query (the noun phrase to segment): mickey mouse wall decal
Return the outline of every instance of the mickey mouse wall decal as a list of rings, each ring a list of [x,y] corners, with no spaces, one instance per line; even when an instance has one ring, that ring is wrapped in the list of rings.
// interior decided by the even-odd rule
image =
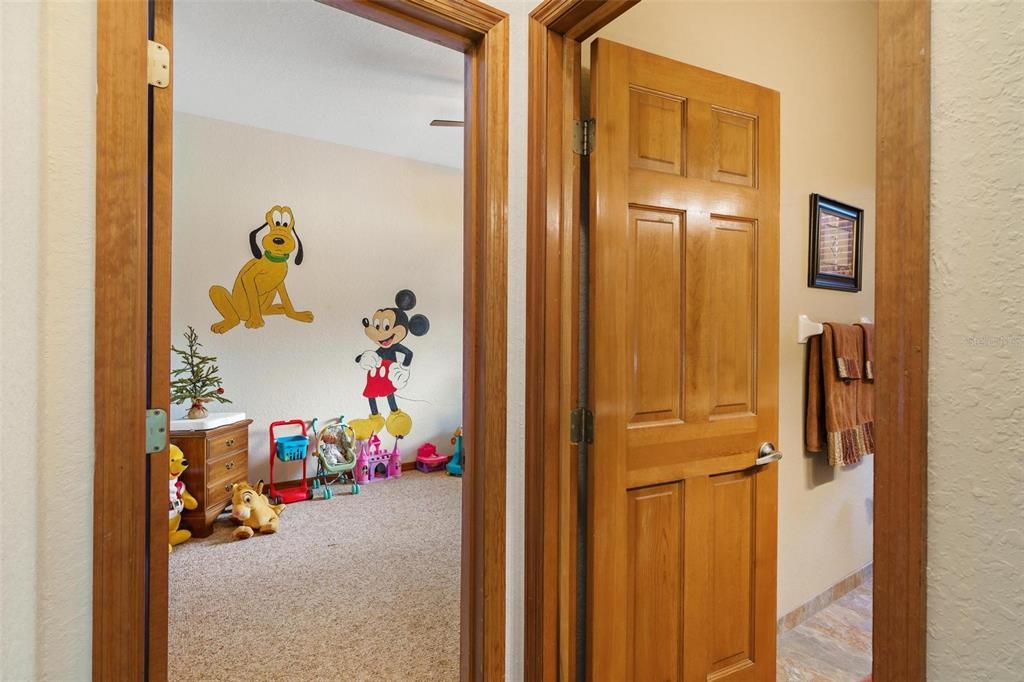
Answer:
[[[416,306],[416,296],[411,290],[403,289],[395,296],[395,307],[377,309],[370,318],[363,318],[364,333],[377,347],[359,354],[355,359],[356,363],[367,372],[363,396],[368,399],[370,410],[369,420],[372,424],[372,431],[379,432],[384,425],[393,436],[401,438],[411,431],[412,421],[408,414],[399,409],[395,397],[396,391],[405,387],[408,383],[413,352],[401,343],[410,335],[421,336],[429,332],[429,321],[424,315],[416,314],[410,317],[407,312]],[[377,398],[386,398],[391,411],[386,420],[379,414]]]
[[[303,246],[296,230],[292,211],[288,206],[275,206],[266,212],[264,223],[249,233],[249,246],[253,256],[240,270],[230,292],[223,286],[215,285],[210,288],[209,297],[223,319],[211,326],[211,331],[220,334],[228,331],[244,320],[246,328],[259,328],[264,326],[264,315],[282,314],[297,321],[309,323],[315,319],[312,312],[295,310],[285,286],[289,256],[296,251],[295,265],[301,265],[303,258]],[[257,237],[262,229],[270,227],[258,246]]]

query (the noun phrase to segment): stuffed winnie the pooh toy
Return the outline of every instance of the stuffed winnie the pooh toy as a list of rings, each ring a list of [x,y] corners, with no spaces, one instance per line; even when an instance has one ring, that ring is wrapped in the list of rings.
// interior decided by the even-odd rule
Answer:
[[[174,550],[172,546],[186,542],[192,536],[189,530],[179,528],[181,513],[184,509],[192,510],[197,508],[197,500],[187,492],[185,484],[178,479],[187,468],[189,464],[180,448],[172,444],[169,449],[169,553]]]
[[[263,533],[274,533],[278,530],[279,516],[285,508],[284,504],[271,505],[266,495],[262,494],[264,482],[260,480],[254,488],[246,482],[236,483],[232,486],[232,509],[231,516],[240,525],[234,530],[233,534],[236,539],[246,539],[252,537],[256,531]]]

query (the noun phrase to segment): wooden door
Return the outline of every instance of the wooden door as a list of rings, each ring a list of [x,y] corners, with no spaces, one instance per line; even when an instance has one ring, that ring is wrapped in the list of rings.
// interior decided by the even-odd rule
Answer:
[[[778,438],[778,315],[779,97],[776,91],[599,39],[592,45],[591,98],[597,133],[590,161],[591,231],[591,403],[596,419],[591,453],[588,606],[588,677],[597,680],[773,680],[775,676],[777,464],[755,465],[761,444]]]

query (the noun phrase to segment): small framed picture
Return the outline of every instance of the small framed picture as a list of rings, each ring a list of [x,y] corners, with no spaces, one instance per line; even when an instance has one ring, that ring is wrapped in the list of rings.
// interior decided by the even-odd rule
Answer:
[[[811,194],[808,286],[850,292],[859,292],[861,288],[863,210],[816,194]]]

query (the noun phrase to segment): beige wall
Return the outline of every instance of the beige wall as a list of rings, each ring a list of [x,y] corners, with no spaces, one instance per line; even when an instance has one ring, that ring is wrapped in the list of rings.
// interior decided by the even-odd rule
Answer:
[[[91,379],[95,61],[81,56],[95,54],[95,3],[0,4],[2,95],[2,197],[3,223],[0,275],[2,445],[0,463],[4,500],[0,508],[0,680],[88,680],[90,671],[92,414]],[[932,380],[933,470],[930,482],[929,646],[930,678],[939,681],[1011,679],[1019,656],[1020,589],[1012,571],[1023,563],[1020,554],[1020,357],[1019,346],[987,347],[983,353],[965,343],[964,333],[1020,334],[1020,247],[1019,198],[1010,200],[1021,154],[1009,157],[998,143],[1015,124],[1020,135],[1020,80],[1005,88],[1019,67],[1019,46],[1020,4],[1010,1],[980,10],[968,3],[937,5],[933,19],[934,53],[933,288],[932,358],[940,372]],[[507,678],[522,679],[522,618],[523,494],[522,441],[526,108],[526,16],[535,3],[506,0],[493,3],[511,13],[510,127],[509,542]],[[1018,254],[1006,277],[990,277],[990,263]],[[39,417],[61,428],[36,434]],[[982,97],[1001,106],[982,110],[976,103]],[[966,388],[979,397],[966,401],[957,398]],[[1005,160],[1000,165],[988,163],[992,154]]]
[[[450,436],[461,422],[462,345],[462,170],[179,112],[175,114],[174,210],[172,327],[174,344],[181,349],[186,325],[195,327],[206,351],[216,356],[231,405],[211,405],[212,411],[245,411],[250,418],[249,480],[269,480],[267,427],[271,421],[295,418],[367,417],[370,408],[362,394],[367,374],[353,361],[357,354],[377,348],[365,335],[361,320],[379,308],[393,306],[398,289],[412,289],[418,302],[410,314],[425,314],[431,323],[428,333],[402,342],[414,353],[408,385],[398,391],[397,402],[413,419],[413,431],[400,443],[403,461],[414,461],[417,448],[427,440],[450,453]],[[265,327],[253,331],[241,325],[222,335],[212,334],[210,325],[221,320],[207,294],[212,283],[230,288],[239,269],[250,257],[247,232],[262,222],[265,211],[278,202],[291,206],[304,248],[303,264],[290,266],[286,285],[295,308],[314,312],[315,320],[308,325],[279,316],[267,317]],[[277,481],[298,478],[301,464],[277,465]],[[179,418],[188,405],[172,406],[172,417]],[[387,401],[379,398],[377,407],[387,416]],[[270,348],[282,349],[279,355],[268,354]]]
[[[875,6],[867,2],[666,2],[646,0],[599,32],[599,36],[778,90],[781,96],[780,335],[780,433],[778,447],[785,455],[780,468],[779,507],[779,614],[783,615],[871,561],[873,459],[845,469],[829,467],[823,455],[804,455],[803,441],[806,347],[795,342],[797,316],[804,313],[817,320],[856,321],[862,316],[873,317],[874,298]],[[863,292],[852,294],[807,288],[809,194],[815,192],[865,209]],[[839,35],[846,49],[835,49]]]
[[[38,274],[40,249],[37,225],[41,225],[40,141],[42,97],[39,68],[35,59],[42,18],[37,6],[0,4],[0,64],[2,104],[0,113],[0,210],[6,218],[0,225],[0,335],[0,490],[4,491],[4,504],[0,504],[0,680],[25,675],[33,670],[36,646],[36,582],[38,460],[32,456],[15,459],[10,453],[18,446],[32,452],[37,449],[40,402],[35,374],[18,372],[20,367],[38,368],[40,352],[38,314],[39,299]],[[14,260],[7,256],[10,248],[25,252],[28,257]],[[15,508],[30,510],[19,519],[11,512]],[[23,133],[16,137],[9,132],[17,124]],[[20,170],[27,167],[35,172],[21,174]]]
[[[0,515],[0,681],[88,680],[91,651],[92,508],[104,501],[92,499],[94,253],[95,101],[96,8],[91,2],[41,4],[0,2],[0,58],[2,62],[2,153],[2,241],[0,245],[0,434]]]
[[[937,2],[933,6],[932,159],[928,521],[928,679],[941,682],[1022,680],[1024,613],[1024,335],[1024,79],[1024,2],[1005,1],[986,3]]]

